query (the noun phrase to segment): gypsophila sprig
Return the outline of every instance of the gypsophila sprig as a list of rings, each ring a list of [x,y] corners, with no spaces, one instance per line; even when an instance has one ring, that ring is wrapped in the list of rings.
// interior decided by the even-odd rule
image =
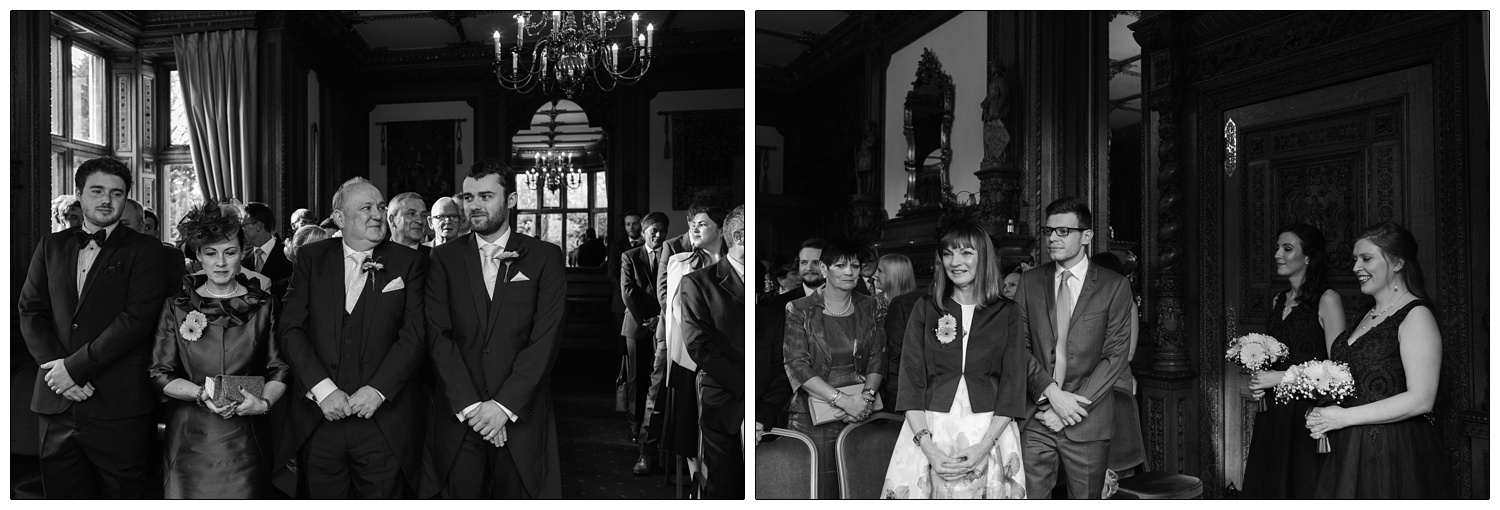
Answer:
[[[1308,399],[1315,400],[1321,405],[1335,403],[1351,397],[1355,394],[1354,380],[1346,363],[1329,360],[1312,360],[1289,368],[1282,380],[1275,388],[1277,403],[1283,403],[1299,399]]]

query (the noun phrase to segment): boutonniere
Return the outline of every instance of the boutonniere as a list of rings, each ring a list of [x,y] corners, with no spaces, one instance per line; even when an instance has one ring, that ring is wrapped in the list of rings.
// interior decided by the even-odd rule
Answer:
[[[179,332],[184,339],[188,341],[196,341],[200,339],[204,330],[208,323],[206,316],[198,311],[194,310],[189,312],[180,327]]]
[[[526,254],[526,249],[523,247],[516,251],[506,251],[502,249],[495,255],[495,259],[508,264],[522,257]]]
[[[938,320],[938,326],[935,330],[938,341],[943,344],[948,344],[957,338],[957,320],[950,314],[946,314]]]
[[[372,273],[376,271],[382,271],[384,268],[382,256],[371,256],[362,263],[361,268],[362,271],[368,273]]]

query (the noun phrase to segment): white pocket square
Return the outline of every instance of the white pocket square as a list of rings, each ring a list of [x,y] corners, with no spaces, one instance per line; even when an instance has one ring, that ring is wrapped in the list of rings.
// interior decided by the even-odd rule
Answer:
[[[386,285],[382,291],[382,293],[387,292],[391,292],[396,290],[405,289],[404,281],[398,276],[397,278],[391,281]]]
[[[513,282],[528,281],[531,279],[523,273],[519,272],[509,281]]]

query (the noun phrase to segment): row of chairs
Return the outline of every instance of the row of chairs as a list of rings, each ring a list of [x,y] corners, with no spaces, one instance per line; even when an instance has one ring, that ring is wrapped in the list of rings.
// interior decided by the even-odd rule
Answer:
[[[904,424],[904,416],[881,412],[873,414],[864,421],[846,426],[837,438],[836,451],[841,499],[876,499],[880,497],[886,471],[897,439]],[[818,459],[813,442],[807,435],[791,430],[773,428],[762,435],[781,438],[777,440],[763,440],[756,446],[755,465],[755,498],[760,499],[815,499],[818,492]],[[1144,472],[1120,477],[1118,490],[1112,499],[1193,499],[1202,496],[1202,483],[1198,478],[1187,475],[1161,472]]]

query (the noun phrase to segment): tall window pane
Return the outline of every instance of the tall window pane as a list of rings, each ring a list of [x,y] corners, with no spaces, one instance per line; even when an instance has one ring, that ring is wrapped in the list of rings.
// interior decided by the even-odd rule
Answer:
[[[561,214],[554,213],[544,215],[544,221],[542,225],[541,239],[550,242],[559,246],[563,246],[564,236],[563,219]]]
[[[589,226],[590,222],[588,213],[568,213],[567,218],[567,243],[565,250],[571,257],[580,244],[584,241],[584,232]]]
[[[66,84],[62,74],[61,58],[62,48],[60,39],[56,37],[50,37],[51,47],[51,75],[51,117],[50,122],[51,126],[50,133],[54,135],[62,136],[62,104],[64,96],[62,89]]]
[[[169,72],[170,106],[170,145],[180,145],[185,146],[190,144],[190,138],[185,105],[180,82],[179,71],[173,70]]]
[[[589,183],[587,181],[575,188],[571,188],[567,190],[567,201],[564,207],[571,208],[584,208],[588,206]]]
[[[543,186],[543,206],[548,208],[557,207],[561,207],[559,192]]]
[[[104,58],[75,46],[72,50],[72,134],[73,139],[103,145],[105,138],[105,120],[107,116],[105,101],[107,94],[107,79]]]
[[[524,179],[518,177],[517,181],[518,185],[518,191],[517,210],[531,210],[538,209],[538,195],[537,191],[528,187],[524,183]]]
[[[174,243],[179,240],[179,235],[175,228],[179,220],[194,206],[203,201],[196,173],[193,166],[189,164],[170,164],[165,167],[168,183],[165,213],[159,216],[161,230],[166,231],[170,240]]]
[[[517,220],[516,231],[522,234],[534,237],[537,237],[536,226],[537,219],[535,214],[519,214]]]
[[[595,185],[594,202],[593,207],[608,207],[607,192],[607,176],[605,172],[596,172],[593,180]]]

